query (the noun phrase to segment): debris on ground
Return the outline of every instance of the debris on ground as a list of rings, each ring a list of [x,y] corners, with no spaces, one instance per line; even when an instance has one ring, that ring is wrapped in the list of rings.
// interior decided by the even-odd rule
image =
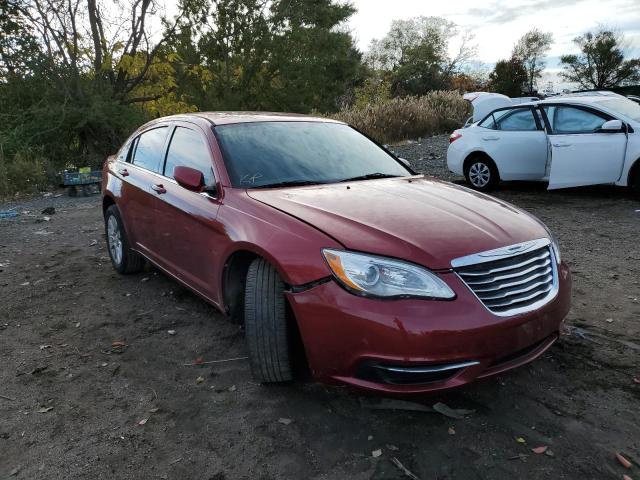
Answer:
[[[632,465],[630,461],[624,457],[621,453],[617,452],[615,453],[616,457],[619,462],[623,467],[628,469],[631,468]]]
[[[377,458],[381,456],[382,454],[382,449],[376,449],[371,452],[371,456],[375,458]]]
[[[237,389],[236,385],[231,385],[233,386],[229,387],[228,391],[231,392],[235,392]]]
[[[433,409],[437,412],[448,417],[456,419],[464,419],[468,415],[472,414],[476,411],[472,410],[462,409],[455,409],[451,408],[443,403],[439,402],[433,405]]]
[[[9,473],[9,475],[10,477],[15,476],[20,472],[21,468],[20,466],[16,467]]]
[[[15,401],[16,399],[11,397],[0,394],[0,398],[10,401]]]
[[[523,444],[526,444],[526,440],[525,439],[521,437],[517,437],[516,440],[516,442]]]
[[[533,453],[540,454],[542,454],[546,452],[548,448],[547,446],[540,446],[531,449]]]
[[[282,417],[278,419],[278,422],[284,425],[290,425],[293,421],[292,419],[288,418],[286,418]]]
[[[4,211],[0,211],[0,218],[13,218],[18,216],[19,215],[17,211],[13,210],[8,210]]]
[[[407,477],[413,480],[421,480],[417,476],[403,465],[398,458],[392,456],[391,461],[391,462]]]
[[[448,429],[448,434],[451,435],[455,435],[456,433],[455,428],[452,426],[451,425]]]
[[[205,380],[203,376],[198,376],[196,379],[196,383],[198,384],[202,384]]]
[[[53,410],[54,407],[52,406],[43,406],[38,409],[38,413],[47,413],[52,410]]]
[[[148,422],[149,418],[144,418],[142,419],[136,423],[138,424],[136,425],[143,426]]]
[[[41,211],[41,214],[44,215],[52,215],[56,213],[55,207],[49,206],[51,207],[47,207]]]
[[[213,364],[229,362],[235,361],[246,360],[249,358],[245,356],[243,357],[238,357],[226,359],[215,360],[209,361],[204,361],[203,357],[198,357],[194,363],[186,363],[182,365],[184,366],[198,366],[208,364]]]
[[[176,330],[168,330],[168,332],[167,333],[172,336],[176,334]]]

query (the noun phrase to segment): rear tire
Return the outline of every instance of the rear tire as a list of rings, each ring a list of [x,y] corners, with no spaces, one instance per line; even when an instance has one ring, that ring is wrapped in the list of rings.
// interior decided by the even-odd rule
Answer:
[[[105,228],[107,243],[107,247],[112,264],[115,270],[121,274],[127,274],[138,273],[144,268],[145,260],[141,255],[131,249],[118,208],[114,205],[110,205],[107,209],[104,216],[105,220]]]
[[[287,324],[287,317],[286,300],[284,296],[285,285],[273,266],[261,258],[257,258],[251,264],[248,270],[245,289],[245,331],[252,373],[255,379],[263,383],[287,382],[293,380],[292,357],[290,346],[290,331]]]
[[[639,198],[640,198],[640,166],[636,165],[636,167],[633,175],[631,179],[631,189],[635,195]]]
[[[493,189],[499,184],[499,173],[493,161],[481,156],[477,157],[474,157],[467,161],[464,171],[465,177],[469,185],[476,190],[485,192]]]

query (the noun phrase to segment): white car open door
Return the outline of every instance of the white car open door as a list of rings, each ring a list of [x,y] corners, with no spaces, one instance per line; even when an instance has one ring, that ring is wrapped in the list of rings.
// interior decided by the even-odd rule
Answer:
[[[548,189],[614,183],[620,176],[623,167],[626,150],[627,137],[622,127],[622,122],[610,119],[592,110],[575,106],[563,105],[544,106],[544,110],[551,125],[549,139],[551,146],[551,165]]]

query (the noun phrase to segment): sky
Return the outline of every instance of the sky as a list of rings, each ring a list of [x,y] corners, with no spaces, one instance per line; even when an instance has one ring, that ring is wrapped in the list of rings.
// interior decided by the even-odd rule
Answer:
[[[554,42],[548,54],[547,71],[540,83],[553,82],[556,90],[568,86],[558,77],[560,55],[578,52],[572,41],[575,37],[603,25],[623,33],[630,46],[625,52],[629,56],[640,57],[640,0],[448,0],[349,0],[359,11],[349,20],[349,26],[361,50],[366,51],[371,39],[383,37],[388,30],[392,20],[413,18],[421,15],[443,17],[474,33],[478,51],[477,60],[491,67],[498,60],[508,58],[517,39],[533,27],[553,33]]]

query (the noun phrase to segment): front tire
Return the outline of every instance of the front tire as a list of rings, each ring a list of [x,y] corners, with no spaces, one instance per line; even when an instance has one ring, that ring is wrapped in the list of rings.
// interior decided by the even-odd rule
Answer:
[[[483,157],[475,157],[468,161],[464,172],[467,181],[472,188],[476,190],[485,192],[494,189],[497,185],[499,181],[499,173],[493,162]]]
[[[284,295],[285,285],[273,266],[262,258],[258,258],[251,263],[247,275],[245,289],[245,331],[252,373],[255,379],[263,383],[287,382],[293,380],[292,357],[290,347],[291,340],[287,320],[286,300]]]
[[[121,274],[130,274],[139,272],[143,269],[145,262],[144,258],[139,254],[131,249],[129,241],[127,237],[119,210],[115,205],[111,205],[107,209],[104,216],[105,220],[105,228],[108,252],[113,266],[116,271]]]

